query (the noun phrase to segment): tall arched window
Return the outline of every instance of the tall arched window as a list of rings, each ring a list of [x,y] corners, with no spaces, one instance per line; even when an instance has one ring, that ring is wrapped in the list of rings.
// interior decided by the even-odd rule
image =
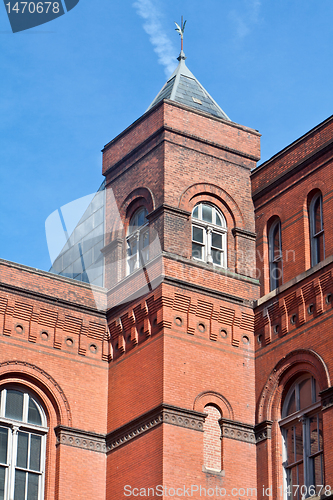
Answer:
[[[227,229],[226,220],[220,211],[214,206],[207,203],[200,203],[193,208],[192,215],[192,258],[223,267],[227,267]]]
[[[130,274],[139,268],[144,266],[149,259],[149,230],[147,217],[148,213],[147,208],[142,207],[135,212],[130,221],[128,229],[128,234],[126,239],[127,243],[127,274]]]
[[[269,259],[270,281],[270,290],[274,290],[282,284],[282,275],[283,271],[282,250],[281,225],[280,219],[276,219],[271,226],[269,232]]]
[[[324,485],[323,470],[323,442],[322,423],[321,404],[318,398],[318,391],[315,379],[308,375],[304,375],[295,382],[289,391],[284,402],[282,412],[282,419],[280,423],[284,444],[283,458],[286,498],[296,500],[315,495],[320,490],[320,485]]]
[[[324,226],[323,219],[322,194],[320,192],[315,195],[311,201],[310,206],[310,218],[309,216],[310,224],[311,252],[311,262],[312,266],[316,265],[325,258]]]
[[[7,387],[0,392],[0,500],[42,500],[44,495],[44,477],[45,455],[46,435],[48,430],[46,426],[46,417],[41,407],[31,395],[16,388]]]

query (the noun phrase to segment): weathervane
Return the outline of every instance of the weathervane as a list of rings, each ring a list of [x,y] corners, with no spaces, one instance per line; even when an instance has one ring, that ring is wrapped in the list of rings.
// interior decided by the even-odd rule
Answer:
[[[183,15],[181,18],[181,26],[179,26],[175,21],[176,29],[174,29],[178,32],[181,37],[181,53],[183,50],[183,36],[186,23],[186,19],[184,23],[183,22]]]

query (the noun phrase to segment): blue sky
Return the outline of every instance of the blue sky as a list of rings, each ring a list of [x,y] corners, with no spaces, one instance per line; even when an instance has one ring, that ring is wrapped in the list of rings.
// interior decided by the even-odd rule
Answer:
[[[262,162],[332,114],[333,106],[332,82],[333,78],[332,52],[333,48],[333,0],[204,0],[140,0],[124,2],[81,0],[76,7],[58,19],[33,29],[12,34],[4,5],[0,7],[0,207],[1,213],[0,258],[47,270],[50,262],[45,235],[45,221],[52,212],[63,205],[97,190],[103,179],[101,173],[101,150],[103,146],[144,113],[176,65],[181,39],[174,29],[182,14],[187,21],[183,43],[188,67],[233,121],[259,130],[262,135]]]

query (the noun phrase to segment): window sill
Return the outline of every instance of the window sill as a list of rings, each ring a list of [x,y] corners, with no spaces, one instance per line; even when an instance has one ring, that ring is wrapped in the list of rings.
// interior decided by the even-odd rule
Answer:
[[[213,475],[223,477],[225,477],[225,472],[224,470],[220,470],[207,468],[204,466],[202,466],[202,472]]]

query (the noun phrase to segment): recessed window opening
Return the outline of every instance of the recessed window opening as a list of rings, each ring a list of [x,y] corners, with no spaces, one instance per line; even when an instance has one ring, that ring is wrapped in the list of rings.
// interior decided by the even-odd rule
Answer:
[[[194,207],[192,214],[192,256],[194,259],[226,268],[227,266],[227,227],[225,218],[218,210],[215,206],[205,203],[200,203]]]
[[[300,500],[319,493],[319,485],[323,485],[323,438],[321,405],[318,396],[318,390],[316,380],[308,374],[297,380],[288,392],[283,405],[280,424],[283,440],[283,463],[285,487],[285,500]]]
[[[270,290],[274,290],[282,284],[283,263],[282,258],[282,248],[281,227],[281,223],[278,218],[272,225],[269,232],[269,259],[270,281]]]
[[[27,392],[10,387],[3,389],[0,394],[0,500],[7,500],[11,499],[18,500],[42,500],[44,496],[44,478],[46,435],[48,430],[46,426],[46,417],[39,403]]]
[[[311,249],[311,265],[313,266],[325,259],[325,247],[324,232],[323,211],[323,207],[322,194],[318,192],[313,198],[310,204],[310,227]]]
[[[127,274],[130,274],[146,264],[149,259],[149,230],[147,217],[148,213],[147,208],[141,207],[132,217],[128,229],[128,234],[126,239],[127,247]]]

